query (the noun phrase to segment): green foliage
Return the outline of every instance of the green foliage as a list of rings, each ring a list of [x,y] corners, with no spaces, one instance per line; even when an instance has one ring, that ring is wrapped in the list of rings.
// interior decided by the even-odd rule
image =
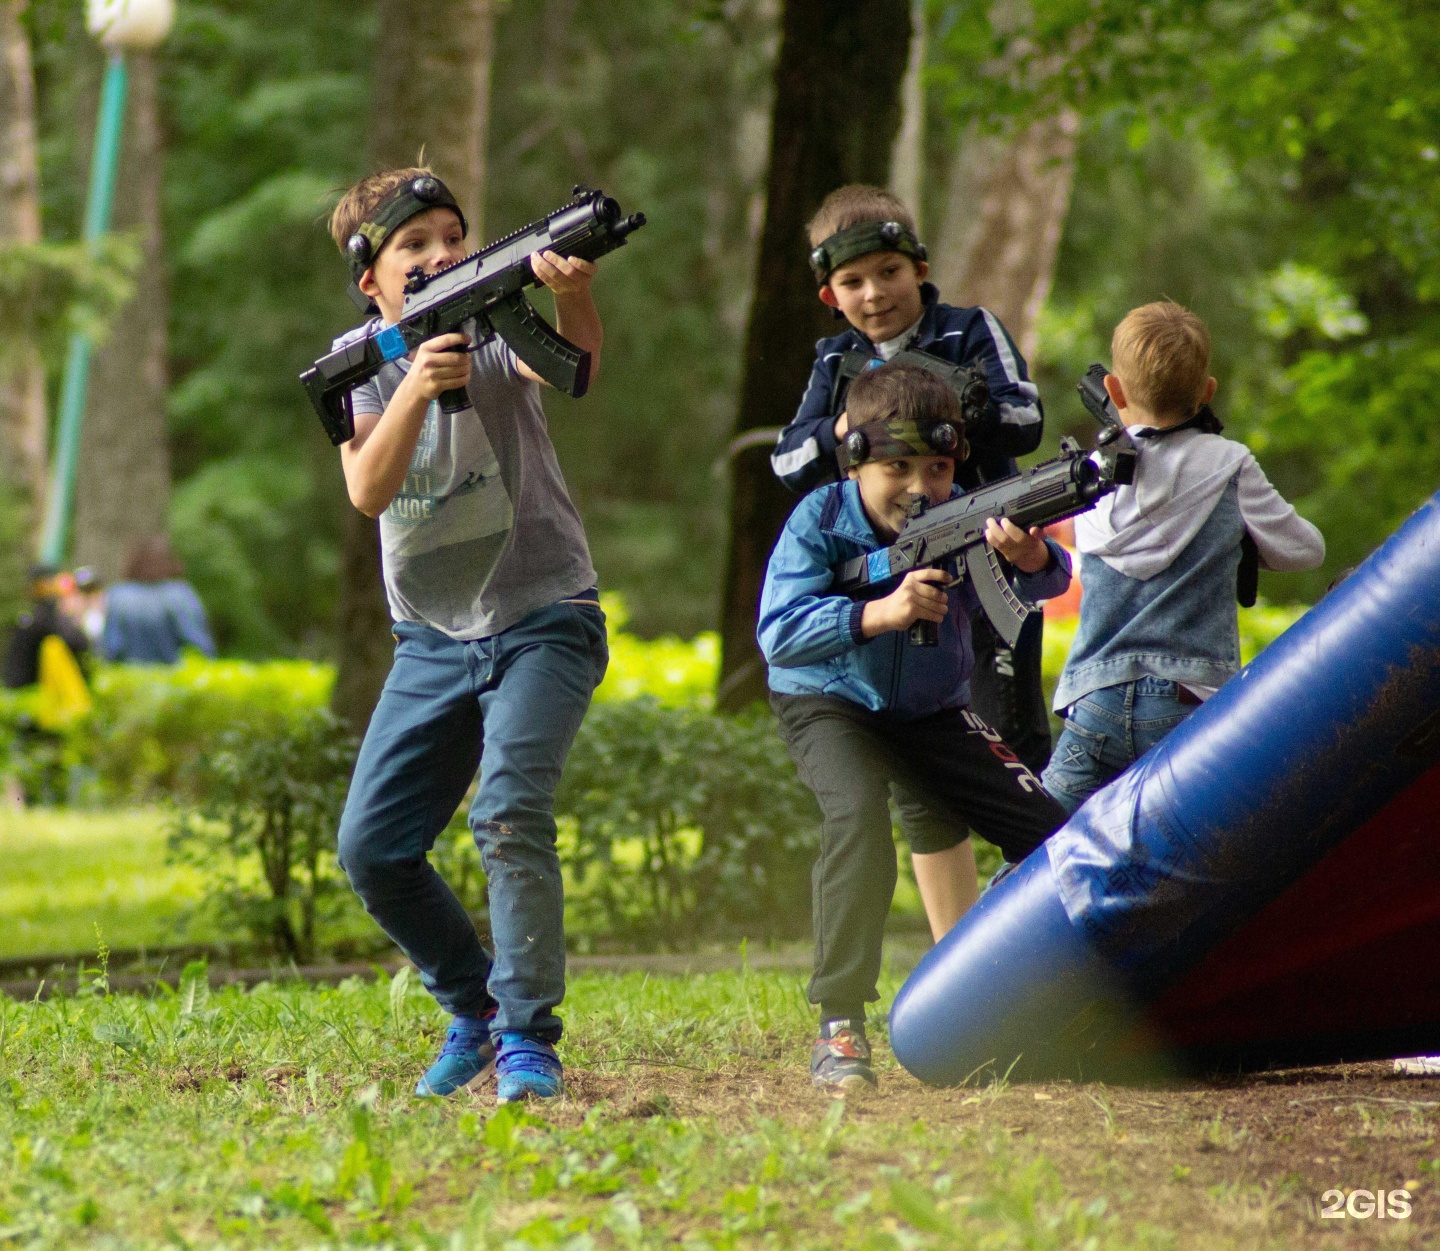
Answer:
[[[606,615],[610,656],[606,677],[593,696],[598,703],[649,697],[667,706],[711,708],[719,670],[720,645],[718,633],[705,631],[686,641],[669,635],[643,640],[627,630],[631,617],[625,596],[602,592],[602,605]]]
[[[93,249],[77,243],[0,244],[0,377],[7,362],[6,353],[18,342],[34,343],[53,356],[59,356],[72,332],[82,332],[102,342],[112,317],[134,292],[132,278],[140,256],[133,238],[108,234],[99,240]]]
[[[667,708],[649,698],[595,705],[576,738],[557,797],[557,811],[570,820],[561,855],[575,888],[572,905],[579,928],[629,943],[690,942],[708,935],[741,933],[757,937],[793,937],[809,930],[808,875],[818,843],[819,815],[809,792],[803,787],[767,712],[729,718],[695,709]]]
[[[314,714],[327,703],[334,675],[330,667],[301,661],[249,662],[207,659],[189,652],[177,666],[101,666],[92,684],[96,707],[90,720],[73,731],[82,759],[95,770],[106,795],[133,800],[164,796],[194,796],[203,773],[192,771],[228,732],[262,738]]]
[[[606,322],[606,348],[598,384],[582,404],[548,395],[551,428],[606,586],[629,592],[641,632],[692,634],[710,624],[723,547],[724,482],[711,471],[728,438],[763,168],[767,79],[774,15],[765,4],[581,0],[561,8],[519,0],[497,7],[484,235],[493,238],[556,207],[578,180],[598,185],[650,216],[649,228],[604,266],[595,290]],[[322,221],[338,190],[364,174],[377,24],[376,1],[194,0],[178,7],[174,31],[158,51],[165,145],[164,242],[169,288],[172,534],[227,654],[324,656],[330,653],[345,499],[337,462],[295,379],[357,315],[344,294],[346,274]],[[45,226],[54,242],[76,238],[102,55],[83,29],[83,9],[66,0],[36,0],[29,8],[37,75]]]
[[[959,116],[1009,125],[1067,103],[1083,112],[1086,126],[1052,305],[1041,333],[1051,367],[1041,386],[1066,424],[1081,424],[1067,393],[1084,358],[1108,360],[1108,332],[1128,306],[1166,296],[1194,306],[1212,326],[1222,416],[1257,453],[1268,474],[1328,536],[1326,566],[1313,574],[1267,577],[1271,597],[1315,599],[1339,569],[1358,562],[1440,483],[1440,454],[1430,430],[1428,397],[1440,338],[1440,89],[1432,72],[1440,31],[1427,7],[1404,0],[1206,0],[1167,0],[1137,5],[1118,0],[1044,0],[1028,7],[1023,41],[993,20],[1014,11],[969,3],[941,5],[944,55],[935,77]]]
[[[188,764],[185,789],[201,797],[197,806],[179,811],[168,842],[171,861],[199,869],[207,878],[207,905],[225,921],[236,922],[282,957],[300,963],[312,961],[318,949],[319,927],[337,900],[348,903],[350,893],[335,861],[335,837],[355,759],[356,742],[325,708],[312,708],[265,728],[228,729]],[[258,880],[248,871],[258,866]]]

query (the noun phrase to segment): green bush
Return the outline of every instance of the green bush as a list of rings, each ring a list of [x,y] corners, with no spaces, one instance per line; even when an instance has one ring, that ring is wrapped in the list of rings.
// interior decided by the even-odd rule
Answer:
[[[192,769],[227,734],[272,738],[298,718],[302,719],[327,706],[334,675],[332,666],[288,659],[257,663],[228,660],[209,660],[191,652],[177,666],[101,666],[92,685],[97,706],[87,726],[78,727],[74,734],[88,739],[89,760],[108,795],[133,800],[170,796],[193,797],[199,793],[187,781]]]
[[[309,708],[263,727],[257,724],[221,732],[212,749],[193,758],[186,767],[185,790],[202,797],[196,807],[178,811],[169,839],[171,861],[199,868],[207,877],[205,907],[214,910],[223,921],[244,927],[256,942],[295,962],[310,962],[317,952],[320,924],[350,900],[349,891],[335,859],[335,838],[356,753],[356,742],[326,709]]]
[[[629,943],[682,943],[720,933],[785,938],[809,932],[808,875],[818,842],[819,814],[809,791],[802,785],[767,712],[727,718],[700,709],[668,708],[649,697],[593,707],[571,752],[556,802],[564,826],[560,852],[573,886],[571,913],[578,929]]]

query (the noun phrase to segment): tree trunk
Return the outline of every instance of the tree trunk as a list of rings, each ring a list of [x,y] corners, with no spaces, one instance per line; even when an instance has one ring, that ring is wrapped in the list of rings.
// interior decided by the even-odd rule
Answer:
[[[851,181],[885,185],[900,117],[900,90],[910,46],[910,0],[856,0],[842,5],[823,0],[786,0],[781,20],[781,43],[776,67],[766,207],[745,344],[737,436],[757,427],[782,427],[793,415],[813,364],[815,339],[836,332],[836,324],[816,297],[814,278],[808,267],[805,224],[828,192]],[[733,710],[765,695],[764,666],[755,641],[756,612],[769,552],[795,500],[770,470],[767,446],[738,451],[733,460],[729,550],[722,608],[722,664],[718,706]]]
[[[910,209],[915,218],[919,236],[924,239],[924,159],[926,104],[924,73],[928,47],[927,28],[927,0],[912,0],[912,31],[908,58],[901,89],[902,121],[892,154],[889,187]]]
[[[40,198],[34,110],[34,80],[27,32],[21,20],[26,0],[0,0],[0,246],[35,244],[41,240]],[[46,416],[43,366],[34,343],[8,344],[0,368],[0,486],[20,493],[27,513],[25,531],[31,535],[37,531],[46,473]]]
[[[478,247],[483,227],[483,193],[495,8],[494,0],[442,0],[420,7],[401,0],[379,0],[380,32],[371,99],[369,164],[375,170],[416,164],[423,148],[425,160],[452,189],[470,224],[470,242]],[[358,733],[364,732],[389,670],[393,649],[381,574],[378,523],[351,509],[345,524],[337,634],[338,670],[332,708]]]
[[[151,52],[128,55],[129,96],[112,228],[139,232],[142,254],[134,299],[120,312],[96,358],[89,385],[76,492],[75,563],[96,567],[107,580],[119,576],[130,543],[167,530],[170,479],[166,421],[168,299],[162,236],[163,141],[159,111],[157,63]]]
[[[965,131],[951,168],[946,198],[946,215],[936,243],[932,275],[944,298],[956,304],[986,307],[1002,321],[1028,359],[1035,354],[1037,317],[1050,288],[1073,178],[1078,116],[1065,109],[1051,117],[1038,120],[1011,139]]]

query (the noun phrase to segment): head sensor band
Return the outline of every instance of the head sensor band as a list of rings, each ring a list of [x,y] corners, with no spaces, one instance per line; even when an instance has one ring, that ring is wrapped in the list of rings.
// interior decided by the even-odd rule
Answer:
[[[412,217],[435,207],[451,208],[459,219],[463,236],[468,234],[468,223],[454,196],[439,178],[426,174],[396,186],[379,201],[369,216],[347,240],[345,252],[352,279],[349,289],[351,297],[362,309],[373,312],[373,302],[359,290],[358,283],[379,253],[389,235]]]
[[[926,249],[911,228],[898,221],[861,223],[836,232],[828,237],[811,251],[809,261],[818,283],[823,286],[836,269],[862,256],[879,251],[897,251],[919,262],[926,261]]]
[[[869,422],[848,432],[844,439],[837,444],[836,455],[841,471],[871,461],[917,456],[946,456],[962,462],[968,455],[968,444],[954,422],[942,421],[922,426],[914,421],[890,417]]]

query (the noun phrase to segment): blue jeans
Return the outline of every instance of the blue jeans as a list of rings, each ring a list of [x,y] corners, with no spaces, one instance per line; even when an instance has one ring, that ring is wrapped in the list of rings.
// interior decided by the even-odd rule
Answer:
[[[1061,735],[1041,779],[1047,791],[1072,814],[1092,793],[1104,786],[1191,715],[1197,705],[1179,702],[1180,689],[1174,681],[1149,677],[1091,691],[1070,708]]]
[[[499,635],[471,642],[457,641],[424,624],[397,622],[395,660],[363,741],[340,826],[338,859],[369,913],[414,963],[425,986],[449,1012],[480,1015],[499,1005],[493,1030],[520,1032],[554,1042],[562,1028],[554,1010],[564,996],[563,895],[552,801],[568,752],[608,661],[604,616],[597,604],[561,602],[536,611]],[[479,764],[481,782],[468,816],[487,878],[494,957],[486,953],[464,908],[426,858],[466,792]]]

